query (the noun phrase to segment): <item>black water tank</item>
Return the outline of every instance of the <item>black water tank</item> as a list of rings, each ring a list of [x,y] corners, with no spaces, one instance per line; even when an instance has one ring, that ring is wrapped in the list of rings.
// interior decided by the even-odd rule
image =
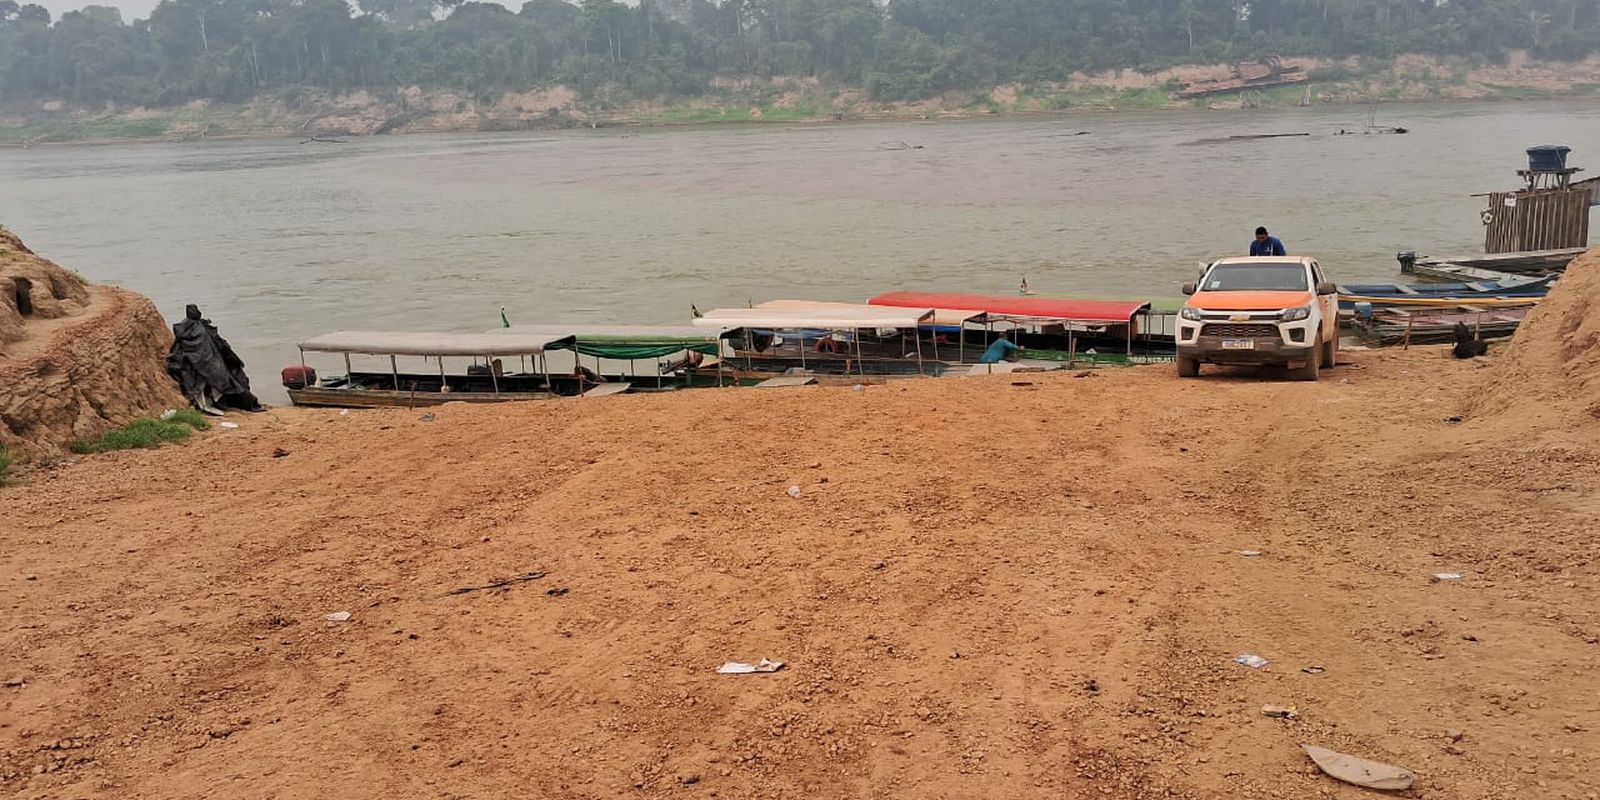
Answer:
[[[1566,158],[1572,148],[1556,145],[1544,145],[1528,148],[1527,152],[1529,163],[1529,171],[1548,172],[1561,171],[1566,169]]]

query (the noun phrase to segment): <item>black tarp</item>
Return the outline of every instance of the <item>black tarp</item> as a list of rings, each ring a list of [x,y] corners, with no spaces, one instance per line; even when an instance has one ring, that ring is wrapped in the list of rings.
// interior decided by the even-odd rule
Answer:
[[[186,318],[173,326],[174,341],[166,361],[167,371],[179,384],[187,398],[199,409],[228,408],[253,411],[262,409],[258,400],[251,392],[249,380],[244,370],[244,364],[211,321],[203,318],[197,306],[191,304],[186,307]]]

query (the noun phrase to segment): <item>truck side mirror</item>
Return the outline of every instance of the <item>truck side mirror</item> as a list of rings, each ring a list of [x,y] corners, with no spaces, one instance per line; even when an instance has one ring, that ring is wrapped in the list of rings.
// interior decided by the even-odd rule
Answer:
[[[1330,295],[1338,293],[1337,285],[1330,281],[1320,281],[1315,288],[1318,295]]]
[[[1181,289],[1182,293],[1187,296],[1195,293],[1197,288],[1194,282],[1184,283]]]

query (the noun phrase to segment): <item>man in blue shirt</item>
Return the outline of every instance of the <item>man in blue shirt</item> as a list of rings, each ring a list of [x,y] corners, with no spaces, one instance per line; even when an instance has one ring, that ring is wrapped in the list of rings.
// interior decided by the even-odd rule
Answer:
[[[1281,240],[1274,236],[1269,235],[1268,230],[1263,226],[1255,229],[1255,238],[1249,246],[1249,256],[1286,256],[1286,250]]]
[[[1023,348],[1003,336],[994,341],[986,350],[980,359],[980,364],[995,364],[1007,360],[1014,360]]]

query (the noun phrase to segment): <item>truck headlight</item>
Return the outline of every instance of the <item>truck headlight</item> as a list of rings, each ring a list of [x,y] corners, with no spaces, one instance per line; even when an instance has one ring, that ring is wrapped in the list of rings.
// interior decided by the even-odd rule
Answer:
[[[1282,312],[1280,319],[1283,321],[1295,321],[1307,319],[1310,315],[1311,307],[1309,306],[1300,307],[1287,309]]]
[[[1187,307],[1183,307],[1180,311],[1180,317],[1187,320],[1194,321],[1203,321],[1202,313],[1198,309]]]

